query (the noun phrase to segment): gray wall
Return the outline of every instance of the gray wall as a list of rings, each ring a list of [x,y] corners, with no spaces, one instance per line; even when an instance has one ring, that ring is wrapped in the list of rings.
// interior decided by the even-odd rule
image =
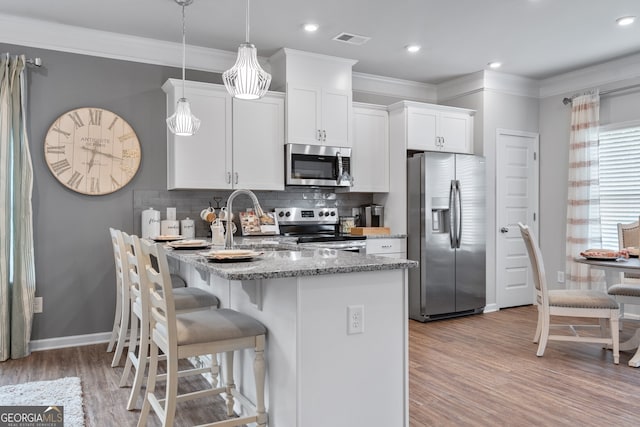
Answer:
[[[107,332],[111,330],[115,304],[115,277],[113,255],[109,241],[108,228],[113,227],[129,232],[139,231],[139,210],[134,209],[134,200],[146,204],[148,194],[156,194],[157,208],[170,206],[185,197],[176,192],[166,192],[166,119],[165,95],[160,86],[169,78],[181,78],[180,69],[4,44],[0,44],[0,51],[42,58],[44,65],[41,69],[30,68],[28,72],[28,133],[34,170],[34,187],[33,198],[36,277],[36,295],[44,298],[44,313],[34,315],[32,340]],[[83,106],[96,106],[114,111],[130,123],[139,137],[142,150],[142,162],[138,173],[126,187],[109,195],[92,197],[72,192],[55,180],[44,161],[43,150],[44,136],[52,122],[64,112]],[[187,71],[187,79],[215,83],[221,83],[220,74]],[[340,206],[371,201],[371,195],[341,196],[335,198],[333,204]],[[200,210],[201,203],[212,198],[212,193],[202,192],[198,195],[191,192],[185,196],[199,198],[185,211]],[[302,192],[297,195],[280,197],[284,201],[305,196]]]

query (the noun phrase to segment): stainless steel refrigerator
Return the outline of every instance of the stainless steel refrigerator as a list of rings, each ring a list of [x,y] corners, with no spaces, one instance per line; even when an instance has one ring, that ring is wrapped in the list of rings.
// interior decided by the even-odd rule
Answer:
[[[486,300],[485,262],[486,258],[485,239],[485,161],[483,157],[471,155],[434,152],[420,152],[408,158],[407,172],[408,204],[408,259],[419,261],[419,268],[409,269],[409,317],[422,322],[443,318],[483,312]]]

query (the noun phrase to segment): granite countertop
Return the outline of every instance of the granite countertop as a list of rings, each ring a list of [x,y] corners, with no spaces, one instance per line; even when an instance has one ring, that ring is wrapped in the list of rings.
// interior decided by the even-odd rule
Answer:
[[[235,238],[236,249],[248,248],[264,253],[250,261],[234,262],[219,262],[209,261],[199,254],[207,250],[179,250],[167,249],[167,255],[171,258],[192,265],[199,269],[204,269],[223,278],[231,280],[248,280],[278,278],[372,271],[403,269],[415,267],[419,264],[415,261],[374,256],[366,256],[355,253],[330,249],[301,249],[289,238],[277,236],[262,238]]]

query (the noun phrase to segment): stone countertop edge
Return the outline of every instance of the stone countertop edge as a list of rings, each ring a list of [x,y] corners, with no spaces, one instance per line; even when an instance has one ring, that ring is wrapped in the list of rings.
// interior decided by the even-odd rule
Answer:
[[[352,253],[332,250],[275,250],[263,249],[264,253],[255,259],[250,261],[224,263],[210,262],[198,253],[204,251],[176,250],[169,249],[166,253],[169,257],[191,265],[200,270],[205,270],[225,279],[234,280],[249,280],[283,278],[303,276],[314,276],[318,275],[390,270],[413,268],[419,266],[417,261],[361,255]]]
[[[379,235],[368,235],[366,236],[367,240],[372,239],[370,240],[377,239],[383,239],[387,238],[392,239],[406,238],[408,236],[405,234],[389,234],[387,235],[381,234]]]

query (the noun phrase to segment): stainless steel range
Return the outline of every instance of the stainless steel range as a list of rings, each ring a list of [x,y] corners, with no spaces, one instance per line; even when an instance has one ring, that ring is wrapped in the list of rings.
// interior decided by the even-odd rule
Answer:
[[[337,208],[275,208],[281,235],[297,237],[297,242],[300,246],[308,248],[322,248],[364,253],[366,247],[365,236],[356,236],[339,233],[339,217]]]

